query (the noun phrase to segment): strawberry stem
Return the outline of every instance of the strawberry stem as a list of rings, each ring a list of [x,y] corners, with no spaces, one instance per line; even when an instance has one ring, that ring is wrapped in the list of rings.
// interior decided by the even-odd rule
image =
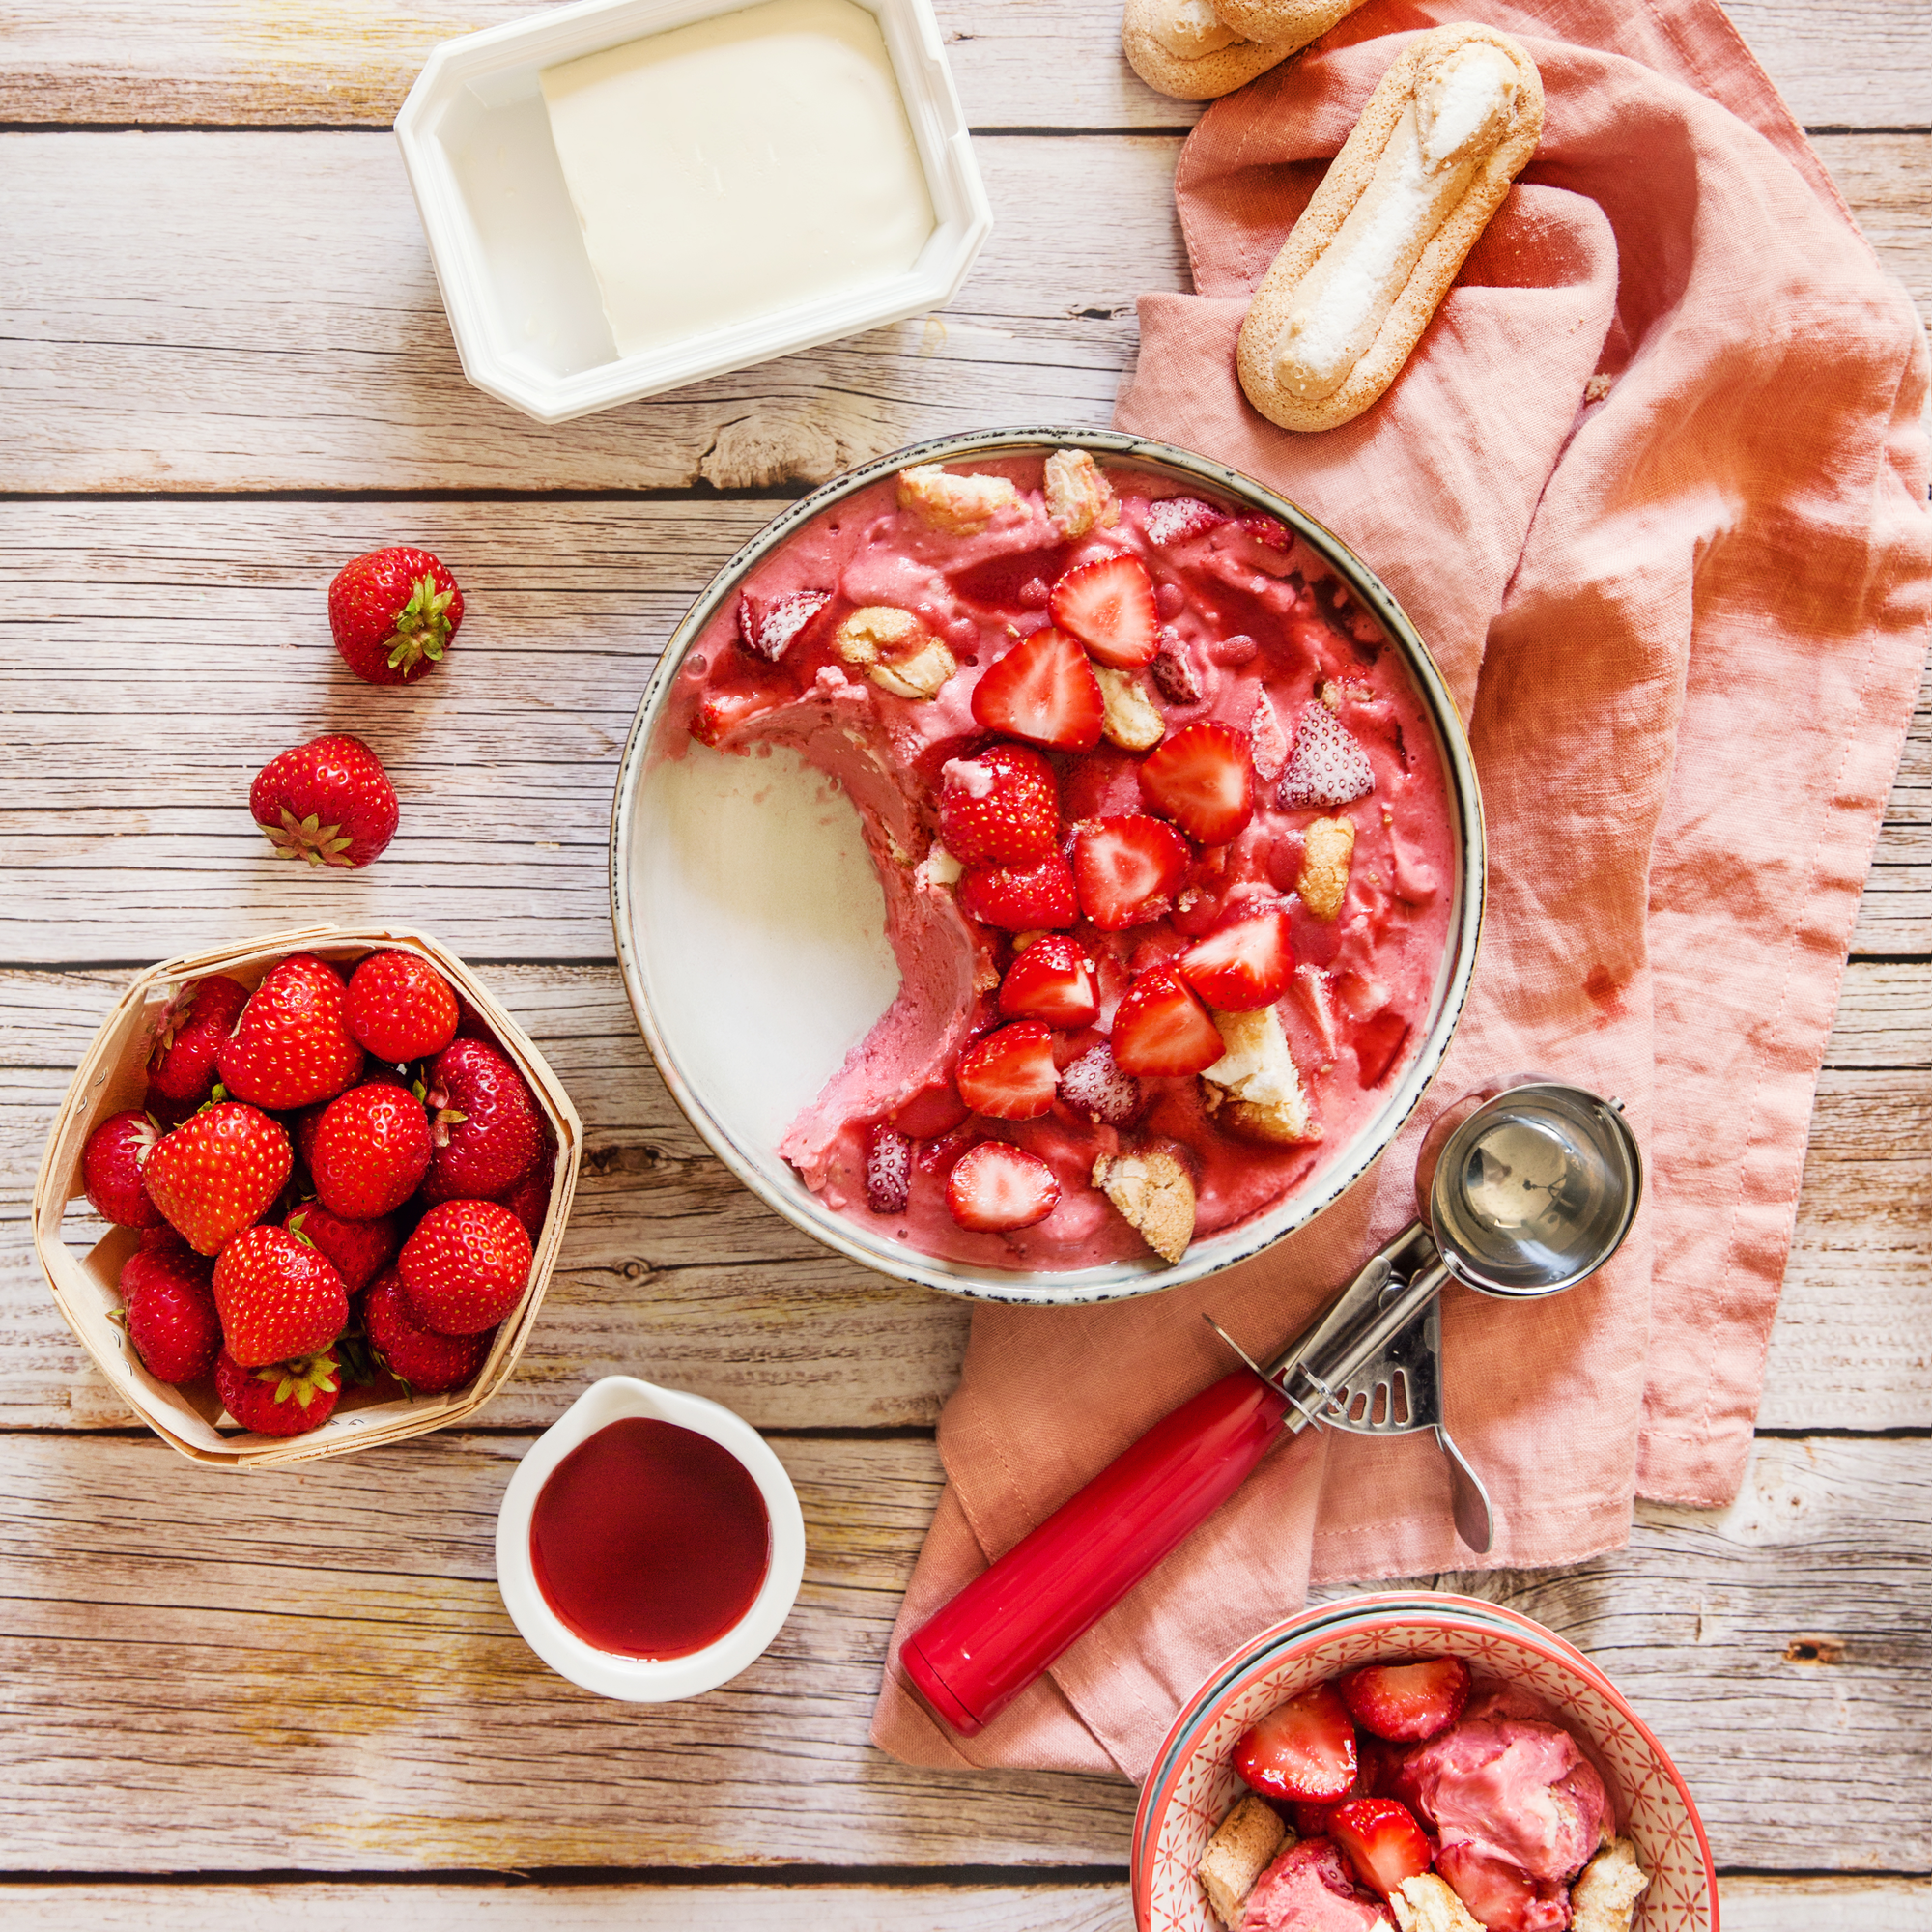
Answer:
[[[447,614],[454,591],[438,591],[433,577],[425,576],[413,581],[410,598],[395,619],[395,630],[384,644],[388,668],[411,671],[424,659],[435,662],[440,659],[451,629]]]

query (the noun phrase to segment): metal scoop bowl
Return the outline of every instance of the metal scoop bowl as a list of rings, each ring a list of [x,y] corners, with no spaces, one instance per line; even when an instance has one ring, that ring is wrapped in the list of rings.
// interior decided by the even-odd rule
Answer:
[[[1486,1489],[1442,1426],[1438,1291],[1449,1278],[1503,1299],[1536,1298],[1574,1287],[1606,1264],[1626,1236],[1641,1200],[1641,1156],[1617,1102],[1546,1076],[1522,1074],[1462,1097],[1434,1123],[1418,1157],[1417,1219],[1381,1248],[1302,1333],[1264,1366],[1210,1322],[1247,1365],[1173,1410],[904,1642],[900,1661],[915,1689],[940,1719],[962,1735],[976,1734],[1230,1496],[1280,1435],[1320,1424],[1372,1435],[1433,1430],[1448,1464],[1457,1533],[1478,1554],[1492,1547],[1493,1522]]]

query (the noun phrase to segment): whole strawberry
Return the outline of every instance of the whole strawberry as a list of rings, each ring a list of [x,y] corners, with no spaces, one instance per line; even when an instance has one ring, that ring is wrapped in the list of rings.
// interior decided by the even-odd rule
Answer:
[[[128,1334],[145,1367],[160,1381],[175,1385],[201,1379],[211,1372],[223,1341],[212,1287],[212,1264],[184,1247],[172,1253],[137,1251],[123,1264],[119,1284],[125,1303]]]
[[[393,1064],[428,1058],[440,1052],[455,1037],[459,1016],[457,997],[447,980],[428,961],[412,953],[390,950],[369,953],[358,963],[349,980],[348,1025],[353,1036],[377,1059]]]
[[[533,1255],[529,1237],[514,1213],[497,1203],[476,1200],[454,1200],[433,1207],[402,1248],[397,1264],[409,1312],[417,1324],[447,1337],[473,1334],[496,1325],[519,1304],[527,1284]]]
[[[435,1148],[422,1187],[428,1201],[492,1197],[511,1186],[536,1160],[544,1149],[541,1118],[520,1071],[497,1048],[480,1040],[456,1039],[438,1056],[426,1072],[423,1098],[429,1112]]]
[[[225,976],[213,976],[185,984],[163,1011],[149,1063],[150,1090],[169,1100],[199,1105],[208,1098],[216,1078],[216,1055],[220,1042],[231,1031],[249,995],[245,986]]]
[[[260,770],[250,790],[249,810],[280,856],[306,859],[311,867],[353,868],[368,866],[388,845],[398,826],[399,807],[394,789],[380,760],[362,740],[348,733],[327,734],[280,753]]]
[[[458,1388],[473,1379],[489,1354],[497,1329],[493,1326],[474,1334],[445,1336],[422,1327],[410,1314],[398,1272],[391,1268],[370,1287],[362,1308],[369,1340],[383,1365],[413,1394],[435,1394]]]
[[[154,1148],[143,1173],[149,1198],[191,1247],[203,1255],[215,1255],[240,1231],[256,1222],[274,1201],[287,1179],[294,1161],[288,1136],[277,1122],[251,1105],[227,1100],[204,1109],[163,1137]]]
[[[327,963],[309,954],[291,954],[271,970],[250,998],[230,1037],[219,1046],[217,1062],[222,1082],[231,1095],[258,1106],[279,1110],[300,1108],[341,1093],[359,1075],[364,1056],[346,1026],[347,994],[342,980]]]
[[[327,604],[336,648],[357,676],[374,684],[400,685],[421,679],[441,657],[463,620],[464,599],[451,574],[431,553],[415,548],[393,546],[359,555],[342,568],[330,584]]]
[[[370,1220],[349,1220],[334,1214],[318,1200],[307,1200],[289,1212],[282,1224],[289,1232],[309,1242],[336,1268],[351,1295],[358,1292],[392,1262],[401,1243],[402,1231],[393,1215]]]
[[[554,1180],[556,1149],[548,1146],[543,1155],[510,1187],[499,1192],[496,1198],[517,1215],[533,1242],[540,1235],[547,1216]]]
[[[393,1211],[414,1193],[428,1170],[433,1151],[430,1126],[421,1101],[403,1086],[374,1082],[353,1087],[328,1103],[314,1129],[308,1158],[317,1195],[328,1210],[349,1220],[372,1220]]]
[[[224,1348],[214,1363],[215,1391],[230,1416],[246,1430],[274,1436],[292,1436],[314,1430],[327,1420],[338,1402],[340,1390],[336,1360],[329,1352],[258,1368],[242,1367]]]
[[[82,1151],[82,1184],[89,1203],[104,1221],[144,1230],[160,1224],[165,1217],[148,1194],[144,1184],[144,1169],[161,1136],[158,1124],[143,1111],[130,1110],[111,1116],[91,1133]]]
[[[222,1249],[214,1270],[213,1287],[228,1353],[243,1368],[314,1355],[340,1337],[349,1318],[348,1296],[341,1275],[318,1250],[281,1226],[258,1225],[243,1230]]]

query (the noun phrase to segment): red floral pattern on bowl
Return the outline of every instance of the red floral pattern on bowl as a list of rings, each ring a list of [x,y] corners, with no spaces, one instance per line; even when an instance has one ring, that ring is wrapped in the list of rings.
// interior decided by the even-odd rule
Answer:
[[[1652,1881],[1635,1915],[1635,1932],[1719,1932],[1716,1886],[1706,1835],[1687,1785],[1660,1743],[1605,1677],[1564,1641],[1524,1617],[1469,1600],[1436,1597],[1395,1609],[1387,1598],[1366,1600],[1360,1615],[1337,1617],[1347,1606],[1330,1605],[1287,1621],[1242,1648],[1249,1661],[1231,1677],[1225,1664],[1208,1680],[1221,1687],[1208,1700],[1189,1699],[1155,1759],[1136,1821],[1131,1886],[1140,1932],[1221,1932],[1194,1872],[1208,1839],[1243,1789],[1230,1762],[1236,1740],[1258,1718],[1304,1689],[1346,1669],[1377,1660],[1449,1655],[1464,1659],[1476,1675],[1520,1686],[1548,1704],[1591,1748],[1607,1778],[1617,1818]]]

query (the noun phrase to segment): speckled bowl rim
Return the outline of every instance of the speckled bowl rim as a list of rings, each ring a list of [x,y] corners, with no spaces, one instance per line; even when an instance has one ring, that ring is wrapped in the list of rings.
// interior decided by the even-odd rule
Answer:
[[[1218,1664],[1178,1713],[1144,1781],[1131,1833],[1129,1884],[1137,1932],[1148,1932],[1153,1846],[1183,1763],[1203,1734],[1247,1680],[1310,1648],[1320,1649],[1358,1627],[1492,1629],[1588,1682],[1643,1740],[1675,1789],[1691,1828],[1702,1867],[1710,1932],[1719,1932],[1719,1902],[1715,1867],[1706,1832],[1695,1800],[1668,1751],[1605,1673],[1576,1646],[1525,1614],[1487,1601],[1435,1592],[1396,1592],[1350,1598],[1307,1609],[1258,1634]]]
[[[1474,762],[1455,703],[1420,635],[1381,581],[1339,538],[1288,499],[1242,472],[1172,444],[1116,432],[1027,426],[937,438],[890,452],[819,487],[782,511],[721,568],[671,634],[640,701],[622,756],[611,808],[611,890],[614,941],[627,996],[662,1078],[702,1140],[752,1191],[800,1230],[862,1264],[894,1280],[978,1299],[1032,1306],[1071,1306],[1130,1298],[1204,1279],[1257,1256],[1337,1202],[1372,1167],[1410,1118],[1443,1060],[1467,999],[1479,946],[1486,893],[1484,816]],[[1307,1191],[1244,1224],[1193,1245],[1178,1265],[1154,1258],[1068,1271],[981,1269],[948,1262],[886,1242],[824,1206],[794,1177],[781,1183],[760,1163],[779,1159],[775,1150],[744,1147],[713,1115],[664,1039],[652,1010],[642,960],[631,933],[639,909],[633,901],[630,873],[653,736],[683,659],[749,572],[826,509],[907,467],[1030,455],[1069,446],[1201,486],[1279,519],[1324,558],[1398,646],[1436,731],[1458,817],[1460,901],[1451,929],[1451,966],[1433,1026],[1382,1108],[1381,1123]]]

